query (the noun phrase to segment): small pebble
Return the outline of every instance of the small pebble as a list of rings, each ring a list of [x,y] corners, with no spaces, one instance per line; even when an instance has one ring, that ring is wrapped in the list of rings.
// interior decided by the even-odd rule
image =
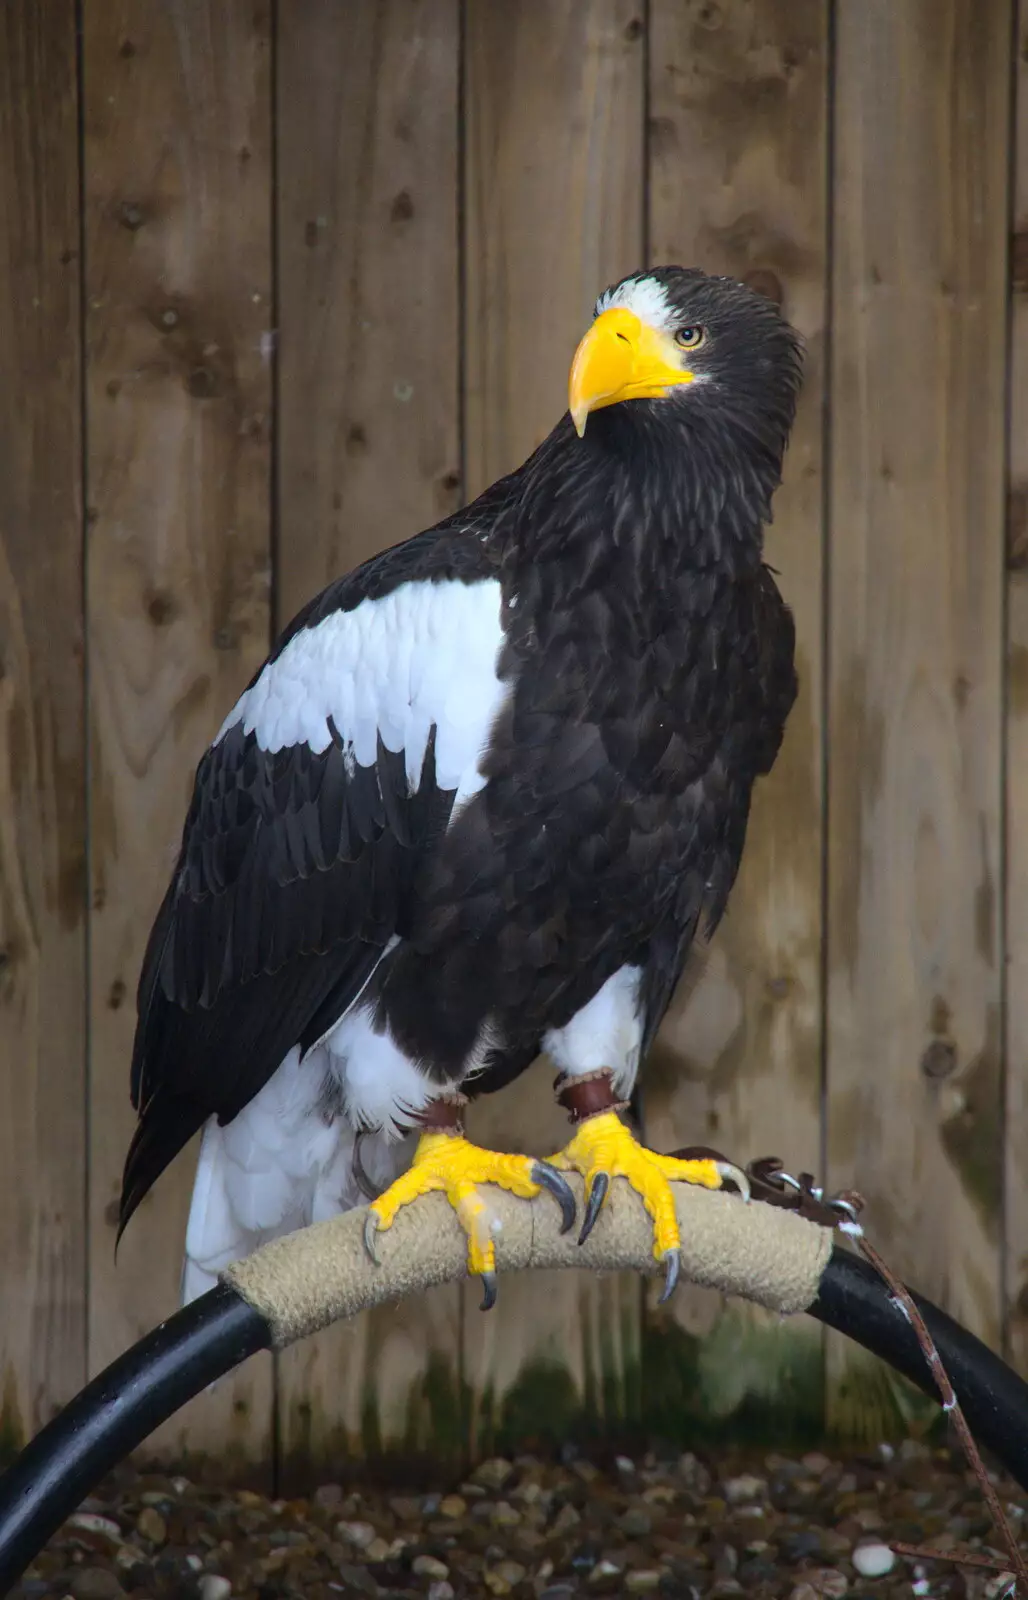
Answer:
[[[410,1496],[393,1496],[388,1501],[388,1506],[393,1513],[400,1521],[409,1522],[415,1522],[421,1517],[422,1503],[420,1499]]]
[[[343,1489],[338,1483],[329,1483],[320,1486],[314,1491],[313,1500],[314,1505],[327,1510],[337,1510],[343,1499]]]
[[[213,1573],[209,1573],[200,1578],[198,1586],[200,1600],[225,1600],[232,1594],[232,1584],[225,1576]]]
[[[336,1537],[358,1549],[366,1549],[377,1537],[375,1528],[369,1522],[359,1521],[344,1521],[336,1525]]]
[[[650,1534],[652,1526],[651,1516],[644,1510],[638,1507],[630,1507],[620,1518],[618,1524],[622,1531],[630,1538],[641,1538]]]
[[[507,1559],[498,1563],[492,1570],[509,1585],[513,1587],[523,1581],[527,1574],[525,1567],[515,1561]]]
[[[726,1480],[723,1486],[725,1500],[731,1505],[736,1506],[765,1497],[768,1489],[767,1480],[750,1474],[743,1474]]]
[[[510,1595],[512,1585],[495,1569],[487,1569],[483,1576],[483,1581],[487,1590],[493,1595],[500,1597]]]
[[[621,1570],[617,1565],[605,1557],[597,1562],[590,1571],[588,1580],[591,1585],[596,1584],[619,1575]]]
[[[93,1540],[113,1546],[121,1544],[123,1536],[119,1524],[112,1519],[94,1513],[79,1511],[69,1517],[65,1526],[76,1531],[90,1535]]]
[[[570,1504],[565,1504],[559,1510],[551,1526],[550,1532],[553,1537],[563,1537],[580,1524],[581,1518],[576,1509]]]
[[[69,1587],[73,1600],[119,1600],[125,1592],[116,1574],[107,1568],[90,1566],[81,1568],[72,1576]]]
[[[440,1502],[437,1512],[445,1518],[456,1519],[464,1517],[468,1509],[466,1501],[458,1495],[447,1495]]]
[[[640,1569],[627,1572],[624,1579],[625,1590],[630,1593],[649,1593],[658,1589],[661,1581],[661,1574],[658,1570],[648,1569]]]
[[[808,1573],[808,1580],[817,1595],[829,1600],[839,1600],[846,1594],[849,1587],[848,1579],[842,1572],[831,1568],[821,1568]]]
[[[455,1592],[452,1585],[446,1580],[439,1580],[430,1584],[428,1592],[428,1600],[454,1600]]]
[[[496,1457],[480,1463],[471,1475],[469,1482],[497,1493],[504,1487],[514,1471],[512,1463],[504,1458]]]
[[[447,1564],[437,1558],[427,1554],[423,1554],[416,1557],[412,1563],[411,1570],[417,1576],[421,1576],[436,1580],[444,1580],[449,1578],[449,1568]]]
[[[136,1527],[141,1536],[153,1545],[160,1545],[165,1542],[167,1535],[167,1527],[164,1519],[158,1511],[152,1506],[145,1506],[136,1520]]]
[[[870,1578],[881,1577],[892,1571],[897,1559],[893,1551],[885,1544],[878,1542],[857,1545],[851,1556],[854,1567],[861,1576]]]
[[[379,1594],[379,1585],[365,1567],[341,1563],[338,1568],[338,1574],[345,1584],[359,1593],[374,1597]]]
[[[717,1552],[714,1564],[715,1576],[719,1578],[729,1578],[734,1576],[738,1567],[738,1552],[733,1545],[727,1544],[720,1547]]]

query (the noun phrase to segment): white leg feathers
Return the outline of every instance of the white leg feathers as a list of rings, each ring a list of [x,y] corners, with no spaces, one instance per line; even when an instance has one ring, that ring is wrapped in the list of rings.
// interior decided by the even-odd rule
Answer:
[[[221,1128],[213,1118],[204,1128],[187,1229],[182,1294],[184,1304],[215,1285],[219,1271],[267,1241],[365,1202],[354,1169],[354,1130],[348,1120],[326,1106],[326,1053],[321,1046],[300,1062],[298,1048],[293,1049],[267,1084],[231,1123]],[[405,1143],[372,1132],[361,1141],[360,1163],[374,1185],[382,1188],[394,1179],[410,1155]]]

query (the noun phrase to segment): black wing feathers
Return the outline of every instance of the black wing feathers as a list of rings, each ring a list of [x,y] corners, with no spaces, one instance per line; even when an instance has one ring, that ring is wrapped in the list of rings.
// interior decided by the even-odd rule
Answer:
[[[417,789],[411,794],[404,753],[388,751],[379,739],[374,766],[360,767],[333,723],[327,748],[317,753],[305,743],[268,753],[238,722],[204,755],[198,770],[176,870],[152,930],[141,972],[130,1089],[141,1118],[125,1168],[121,1227],[159,1173],[210,1115],[227,1122],[257,1093],[296,1042],[309,1049],[359,994],[391,936],[403,932],[411,885],[424,855],[447,826],[455,793],[437,788],[432,730]],[[477,539],[445,524],[370,561],[316,597],[281,636],[271,662],[299,631],[411,581],[473,581],[495,575],[491,560]],[[501,482],[492,493],[498,504],[508,492]]]

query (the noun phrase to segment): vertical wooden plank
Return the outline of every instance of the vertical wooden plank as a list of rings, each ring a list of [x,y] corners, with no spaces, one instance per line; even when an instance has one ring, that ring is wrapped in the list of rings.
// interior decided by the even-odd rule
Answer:
[[[643,153],[643,9],[633,0],[524,0],[498,7],[489,0],[468,0],[466,7],[465,152],[465,446],[469,496],[524,459],[565,410],[568,363],[600,289],[642,263],[645,180]],[[639,1295],[635,1282],[538,1274],[502,1283],[499,1312],[483,1320],[473,1290],[466,1295],[465,1352],[472,1409],[471,1446],[475,1451],[514,1434],[559,1437],[600,1414],[605,1402],[615,1411],[624,1404],[625,1371],[637,1361]],[[567,1123],[552,1102],[552,1072],[539,1064],[512,1088],[471,1108],[470,1136],[493,1147],[544,1153],[567,1142]]]
[[[91,1367],[99,1367],[176,1306],[192,1163],[184,1157],[162,1180],[112,1257],[120,1171],[133,1120],[127,1095],[134,991],[147,932],[173,862],[197,759],[267,647],[270,537],[270,24],[268,0],[112,0],[84,8],[89,558],[88,608],[91,674],[92,801]],[[272,1421],[270,1357],[260,1359],[182,1412],[146,1448],[179,1459],[211,1450],[221,1472],[267,1471]]]
[[[280,536],[277,611],[280,624],[325,583],[373,553],[430,525],[456,506],[460,495],[457,180],[459,25],[457,0],[352,0],[309,0],[279,9],[277,88],[280,369]],[[280,1424],[286,1483],[301,1483],[327,1464],[339,1475],[346,1455],[429,1453],[445,1461],[459,1451],[459,1289],[437,1291],[411,1306],[385,1309],[307,1342],[280,1360]]]
[[[1019,5],[1016,59],[1013,195],[1012,292],[1010,335],[1009,490],[1007,521],[1007,596],[1006,795],[1007,1047],[1005,1142],[1008,1321],[1008,1356],[1028,1376],[1028,1163],[1024,1160],[1028,1144],[1028,10]]]
[[[838,9],[834,191],[829,767],[827,1083],[831,1182],[856,1186],[868,1197],[867,1228],[894,1268],[994,1346],[999,1340],[1002,1155],[1000,1063],[1001,933],[999,922],[1007,214],[1011,0],[987,0],[971,9],[956,0],[870,0]],[[860,1394],[844,1397],[846,1351],[835,1345],[830,1390],[833,1422],[860,1426]]]
[[[652,0],[650,56],[651,253],[657,261],[677,261],[742,279],[776,299],[806,340],[804,386],[766,549],[797,622],[800,691],[773,774],[757,786],[742,869],[724,922],[711,947],[699,952],[662,1029],[644,1083],[646,1137],[658,1150],[708,1141],[740,1161],[775,1152],[792,1171],[820,1168],[822,801],[821,755],[822,629],[822,426],[826,294],[827,8],[823,0],[727,0],[715,7],[699,1]],[[688,1412],[723,1416],[753,1405],[778,1414],[779,1426],[815,1425],[821,1394],[820,1340],[811,1325],[799,1321],[784,1328],[760,1313],[694,1289],[679,1295],[669,1312],[650,1314],[647,1339],[697,1361],[697,1388],[682,1400]]]
[[[0,1279],[4,1288],[0,1323],[0,1458],[16,1450],[80,1387],[85,1375],[85,830],[81,496],[78,101],[74,4],[66,0],[42,8],[32,0],[12,0],[0,10],[0,479],[0,1103]]]

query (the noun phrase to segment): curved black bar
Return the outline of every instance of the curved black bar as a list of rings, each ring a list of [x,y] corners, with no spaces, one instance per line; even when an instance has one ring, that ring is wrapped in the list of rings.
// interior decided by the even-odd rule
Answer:
[[[272,1341],[266,1321],[228,1286],[219,1285],[154,1329],[95,1378],[28,1445],[0,1481],[0,1596],[5,1595],[38,1551],[100,1479],[189,1399]]]
[[[989,1449],[1023,1488],[1028,1489],[1028,1385],[987,1346],[933,1304],[917,1294],[912,1294],[942,1358],[975,1441]],[[937,1401],[940,1396],[910,1323],[891,1296],[891,1291],[869,1263],[847,1250],[837,1246],[822,1277],[818,1298],[809,1309],[810,1314],[878,1355]]]

